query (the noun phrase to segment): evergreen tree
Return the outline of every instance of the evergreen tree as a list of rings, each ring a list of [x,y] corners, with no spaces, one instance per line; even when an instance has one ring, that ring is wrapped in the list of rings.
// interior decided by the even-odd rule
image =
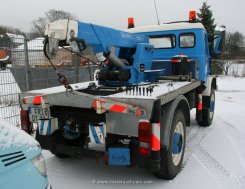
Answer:
[[[215,23],[214,25],[214,20],[212,10],[209,8],[212,6],[208,5],[207,1],[205,2],[203,2],[203,4],[201,8],[199,9],[200,13],[197,13],[199,20],[204,26],[207,31],[207,32],[209,36],[214,34],[215,29],[216,25]]]

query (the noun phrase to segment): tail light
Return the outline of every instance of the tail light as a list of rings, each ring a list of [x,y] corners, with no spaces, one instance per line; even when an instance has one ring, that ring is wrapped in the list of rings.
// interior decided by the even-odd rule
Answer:
[[[139,141],[139,153],[142,155],[149,155],[151,151],[151,123],[149,121],[145,120],[141,121],[139,123],[138,137]]]
[[[31,132],[30,125],[29,114],[28,110],[21,110],[20,114],[21,118],[21,129],[28,133],[29,135]]]

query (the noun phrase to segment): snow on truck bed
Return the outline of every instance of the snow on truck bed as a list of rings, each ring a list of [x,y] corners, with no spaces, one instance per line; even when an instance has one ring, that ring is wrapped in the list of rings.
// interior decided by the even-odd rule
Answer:
[[[134,94],[133,95],[133,90],[132,88],[131,92],[127,91],[121,92],[111,95],[107,96],[109,97],[120,98],[130,98],[149,99],[154,99],[161,95],[166,94],[170,92],[178,89],[187,85],[191,83],[192,82],[179,82],[165,81],[161,81],[153,85],[151,84],[139,85],[140,88],[144,87],[145,89],[145,95],[142,95],[143,94],[143,90],[141,90],[141,95],[139,95],[139,93],[134,92]],[[51,94],[64,92],[66,91],[64,87],[65,86],[56,86],[58,87],[45,88],[47,89],[33,90],[28,92],[25,94],[32,95],[47,95]],[[87,88],[89,84],[91,81],[87,82],[85,82],[73,84],[71,84],[71,87],[75,90],[83,89]],[[150,94],[146,95],[146,88],[150,86],[154,86],[153,92]],[[98,85],[97,81],[96,83],[95,81],[96,85]]]
[[[143,169],[112,166],[107,166],[93,159],[58,159],[47,151],[43,151],[46,161],[48,172],[49,180],[53,187],[61,189],[102,188],[138,188],[142,189],[151,187],[153,189],[161,188],[168,189],[245,189],[245,149],[244,151],[245,142],[245,78],[220,77],[218,80],[218,90],[216,93],[216,107],[214,119],[212,126],[205,128],[199,127],[195,121],[195,109],[192,113],[191,122],[191,126],[187,128],[187,132],[186,151],[184,159],[183,167],[179,175],[173,181],[166,181],[158,179],[153,176],[147,171]]]

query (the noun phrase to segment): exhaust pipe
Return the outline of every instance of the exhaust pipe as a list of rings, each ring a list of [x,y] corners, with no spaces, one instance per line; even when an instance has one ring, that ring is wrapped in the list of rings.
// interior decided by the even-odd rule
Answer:
[[[126,66],[124,62],[112,53],[110,51],[106,53],[103,53],[103,56],[107,58],[113,65],[119,68],[122,68]]]

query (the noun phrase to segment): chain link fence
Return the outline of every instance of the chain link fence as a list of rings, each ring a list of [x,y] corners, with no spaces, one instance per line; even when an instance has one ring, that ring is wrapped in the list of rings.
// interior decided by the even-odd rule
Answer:
[[[4,118],[16,125],[20,125],[20,118],[19,111],[20,113],[19,100],[19,93],[31,90],[46,88],[60,85],[56,73],[43,53],[43,42],[44,38],[38,38],[31,40],[23,37],[12,35],[11,37],[7,35],[0,35],[0,117]],[[92,52],[91,48],[87,48],[83,54],[83,56],[91,60],[89,61],[74,54],[60,47],[57,57],[52,61],[59,72],[67,77],[69,83],[74,83],[92,80],[95,69],[97,69],[97,65],[93,64],[96,60]]]

